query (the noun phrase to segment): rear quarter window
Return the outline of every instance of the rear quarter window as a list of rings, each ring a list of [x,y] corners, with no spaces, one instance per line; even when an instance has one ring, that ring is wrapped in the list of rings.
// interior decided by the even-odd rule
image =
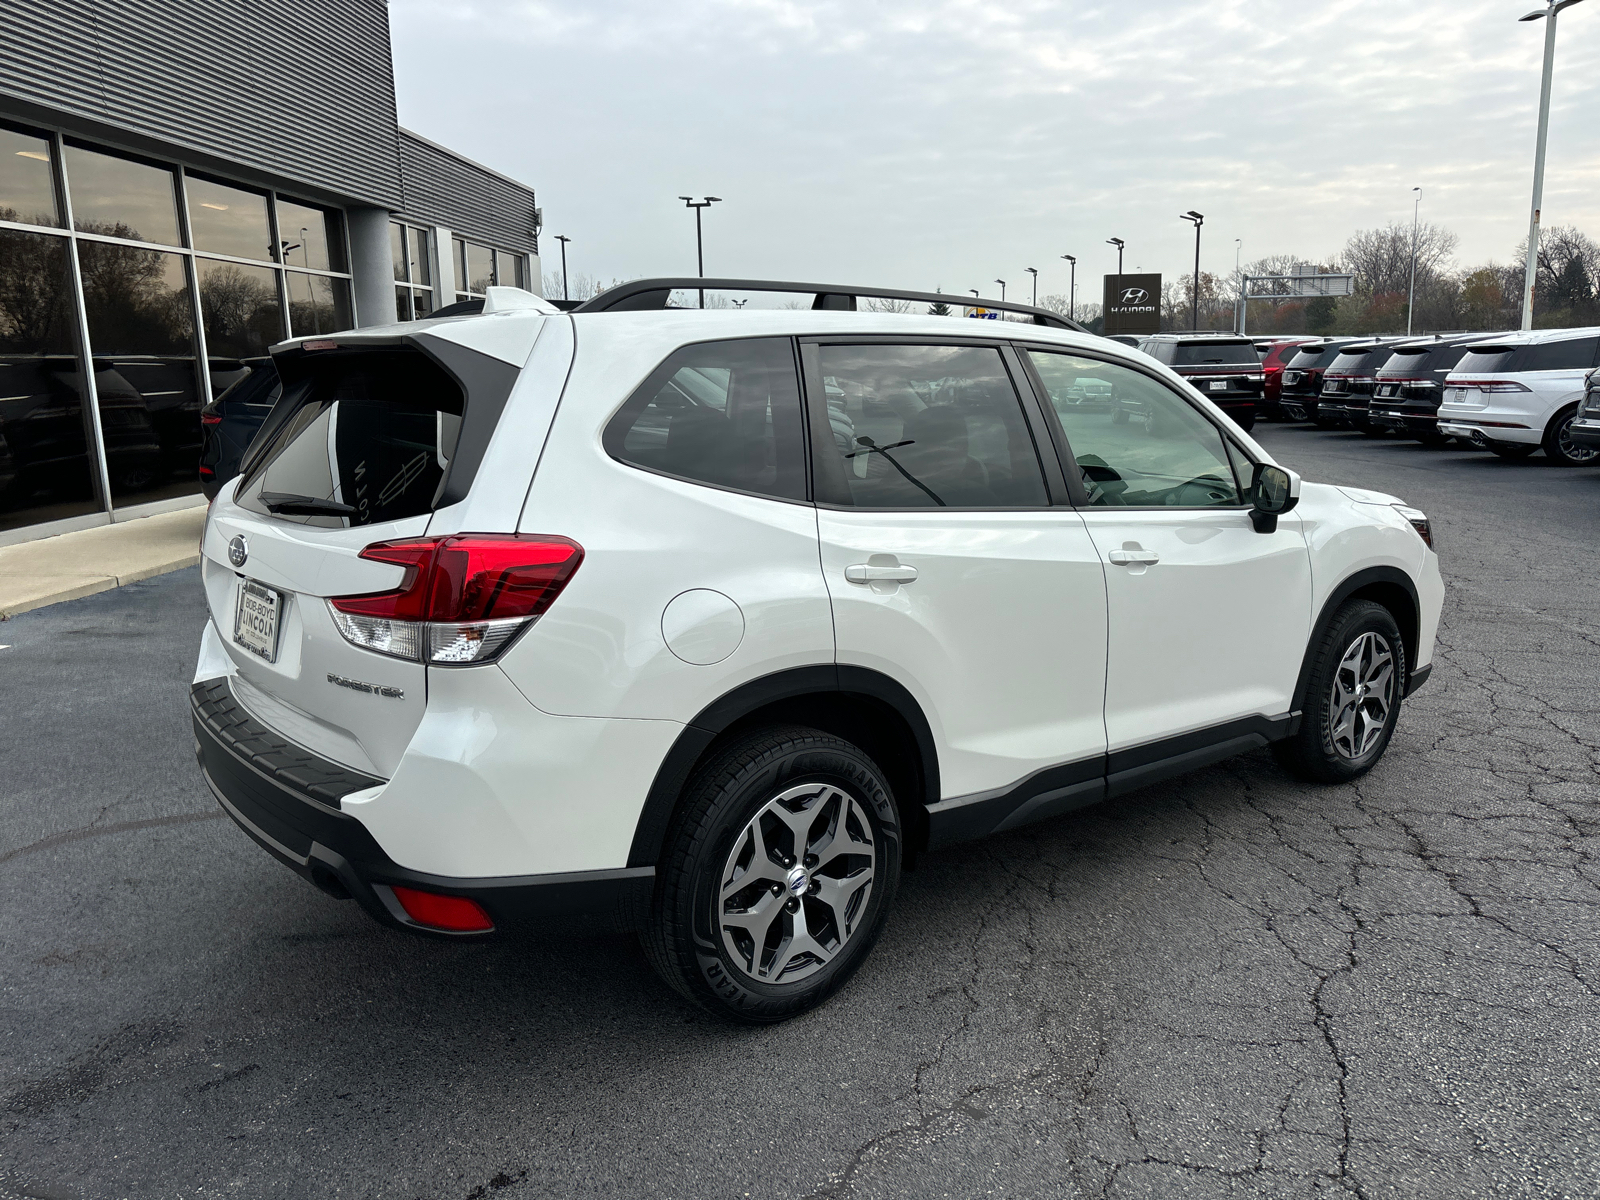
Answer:
[[[1598,339],[1593,336],[1541,343],[1522,347],[1516,356],[1516,361],[1510,370],[1529,371],[1587,369],[1594,365]]]

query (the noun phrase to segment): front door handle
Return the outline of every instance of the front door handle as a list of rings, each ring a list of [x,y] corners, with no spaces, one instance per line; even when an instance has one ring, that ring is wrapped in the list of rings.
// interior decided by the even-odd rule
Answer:
[[[848,565],[845,570],[845,579],[851,583],[868,584],[875,582],[886,582],[900,584],[914,582],[918,577],[918,572],[915,567],[907,565],[885,566],[866,564]]]
[[[1160,557],[1157,552],[1146,550],[1131,550],[1117,549],[1109,552],[1108,557],[1111,564],[1124,566],[1137,565],[1152,565],[1159,562]]]

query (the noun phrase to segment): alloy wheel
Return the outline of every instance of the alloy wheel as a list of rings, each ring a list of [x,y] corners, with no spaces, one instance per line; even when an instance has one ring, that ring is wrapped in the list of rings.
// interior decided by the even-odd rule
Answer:
[[[1560,453],[1571,463],[1586,464],[1600,457],[1600,450],[1575,443],[1571,438],[1571,427],[1576,418],[1574,413],[1562,421],[1557,430],[1556,439]]]
[[[1358,636],[1347,649],[1335,672],[1329,702],[1331,740],[1337,752],[1346,759],[1358,759],[1370,751],[1382,736],[1395,698],[1395,657],[1389,642],[1379,633],[1367,632]]]
[[[753,980],[769,984],[791,984],[812,975],[837,957],[865,919],[875,873],[876,851],[863,804],[835,784],[812,782],[787,789],[766,802],[735,839],[720,876],[716,918],[728,956]]]

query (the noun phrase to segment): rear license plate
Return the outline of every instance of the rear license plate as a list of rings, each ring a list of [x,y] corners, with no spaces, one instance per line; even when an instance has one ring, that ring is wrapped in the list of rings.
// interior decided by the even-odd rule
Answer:
[[[251,580],[243,580],[240,585],[236,609],[234,640],[236,644],[270,662],[274,662],[276,658],[278,631],[283,604],[282,593]]]
[[[1377,395],[1387,397],[1391,397],[1395,395],[1397,390],[1396,385],[1380,385],[1377,389]]]
[[[1223,391],[1227,390],[1227,381],[1220,381],[1213,381],[1209,383],[1209,390],[1214,391]]]

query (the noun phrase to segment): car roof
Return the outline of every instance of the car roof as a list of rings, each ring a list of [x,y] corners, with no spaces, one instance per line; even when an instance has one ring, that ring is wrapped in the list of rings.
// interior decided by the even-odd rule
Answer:
[[[1484,334],[1484,340],[1509,347],[1575,339],[1600,335],[1600,326],[1591,326],[1540,330],[1525,330],[1502,334]]]

